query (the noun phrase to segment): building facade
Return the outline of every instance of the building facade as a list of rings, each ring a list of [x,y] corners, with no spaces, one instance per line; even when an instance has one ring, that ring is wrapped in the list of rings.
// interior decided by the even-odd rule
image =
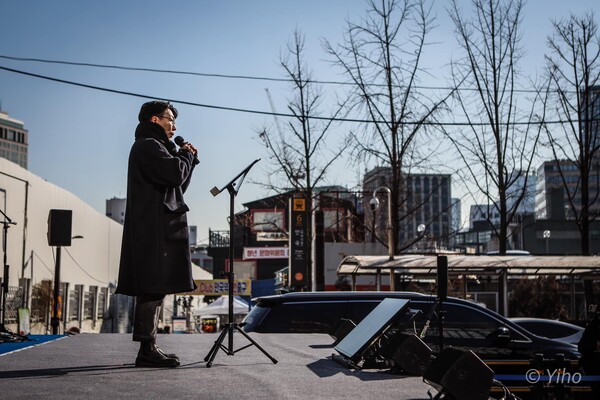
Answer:
[[[451,228],[453,232],[457,232],[462,230],[463,226],[462,217],[462,202],[460,198],[451,198],[452,210],[452,221]]]
[[[587,96],[583,92],[583,113],[582,117],[584,136],[589,143],[589,148],[595,152],[597,159],[600,151],[596,150],[600,145],[600,86],[592,86],[588,88]]]
[[[406,227],[400,234],[400,240],[406,243],[423,233],[430,246],[434,246],[438,248],[447,248],[452,228],[451,176],[444,174],[409,174],[406,178],[406,201],[405,218],[407,222]]]
[[[213,260],[213,274],[216,279],[229,269],[228,265],[230,238],[233,249],[235,276],[239,279],[252,279],[253,290],[258,282],[273,279],[278,275],[288,275],[289,284],[296,289],[303,285],[297,285],[291,277],[296,275],[298,268],[307,278],[305,288],[312,287],[314,278],[315,287],[319,290],[335,288],[335,269],[338,264],[325,266],[323,250],[326,243],[339,243],[362,242],[364,238],[360,200],[355,192],[351,192],[340,186],[314,188],[312,203],[303,210],[296,209],[295,199],[302,199],[294,190],[243,204],[246,210],[236,214],[233,236],[227,231],[210,231],[207,253]],[[326,267],[330,267],[331,274],[327,274]],[[303,211],[302,216],[294,212]],[[312,229],[309,235],[308,224]],[[299,225],[301,219],[305,222]]]
[[[399,202],[399,216],[400,230],[398,242],[401,247],[405,247],[413,243],[419,242],[418,238],[423,238],[427,243],[427,247],[447,248],[449,244],[449,239],[452,233],[453,215],[452,217],[453,205],[451,195],[451,175],[445,174],[405,174],[403,184],[399,191],[401,198]],[[363,182],[363,190],[370,199],[371,193],[379,187],[387,187],[391,181],[391,169],[386,167],[378,167],[366,173]],[[387,217],[387,207],[385,203],[379,207],[377,215],[365,215],[367,226],[370,216],[375,218],[374,224],[377,236],[384,237]],[[387,197],[381,200],[387,202]],[[364,203],[369,204],[369,198]]]
[[[124,221],[126,206],[126,198],[118,198],[114,197],[111,199],[106,199],[106,216],[123,225]]]
[[[4,317],[9,328],[15,331],[18,308],[30,308],[31,328],[33,333],[46,333],[49,326],[49,313],[58,249],[48,244],[49,210],[72,210],[72,222],[68,230],[73,238],[71,245],[62,247],[62,258],[60,266],[60,283],[62,303],[62,318],[60,331],[65,332],[73,326],[83,331],[99,331],[103,318],[108,311],[110,294],[117,282],[122,230],[122,226],[96,210],[71,193],[39,177],[16,164],[0,157],[0,208],[15,223],[7,233],[6,261],[9,267],[6,275],[8,287]]]
[[[579,214],[581,201],[581,176],[580,171],[576,164],[569,160],[554,160],[545,162],[538,168],[537,175],[537,180],[535,204],[535,211],[536,219],[574,219],[576,214]],[[600,199],[595,199],[600,189],[600,159],[599,162],[594,164],[589,177],[589,190],[591,203],[589,211],[591,216],[597,216],[600,212]],[[569,200],[569,196],[573,197],[575,208],[574,210]]]
[[[24,123],[11,117],[5,112],[0,109],[0,157],[11,161],[26,169],[28,168],[28,132],[24,127]]]

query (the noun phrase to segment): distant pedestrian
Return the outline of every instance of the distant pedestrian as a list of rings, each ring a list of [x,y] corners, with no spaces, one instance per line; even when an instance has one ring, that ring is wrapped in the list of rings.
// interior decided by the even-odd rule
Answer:
[[[175,122],[179,112],[169,103],[162,101],[151,101],[142,105],[138,118],[139,122],[135,132],[135,140],[129,155],[126,210],[124,223],[119,275],[116,293],[135,296],[136,300],[133,327],[133,340],[141,343],[135,363],[136,367],[176,367],[180,364],[177,355],[165,353],[156,346],[159,312],[166,294],[185,292],[195,289],[191,268],[187,219],[186,212],[190,210],[184,201],[183,195],[189,184],[195,165],[199,164],[196,147],[189,143],[181,143],[179,150],[171,140],[176,129]]]

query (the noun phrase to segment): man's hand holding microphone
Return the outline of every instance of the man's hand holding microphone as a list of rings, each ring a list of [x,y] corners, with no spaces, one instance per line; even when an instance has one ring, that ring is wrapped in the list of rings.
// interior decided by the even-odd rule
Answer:
[[[180,136],[176,136],[174,140],[175,143],[179,146],[180,150],[188,151],[192,153],[194,156],[194,164],[198,164],[199,160],[197,156],[197,150],[191,143],[187,142],[186,142],[184,138]]]

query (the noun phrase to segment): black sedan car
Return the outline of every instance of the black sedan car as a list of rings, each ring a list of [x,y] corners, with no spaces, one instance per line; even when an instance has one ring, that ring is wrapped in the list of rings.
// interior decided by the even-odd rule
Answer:
[[[246,332],[277,333],[332,333],[343,318],[357,324],[385,298],[398,298],[410,300],[409,308],[419,312],[409,325],[403,328],[406,334],[416,333],[420,335],[425,328],[424,341],[437,353],[440,340],[440,325],[439,316],[443,315],[443,345],[474,351],[481,359],[516,360],[531,359],[537,354],[543,354],[547,359],[563,353],[566,359],[577,360],[580,355],[575,345],[534,335],[506,318],[478,304],[460,299],[449,297],[440,304],[436,304],[436,297],[412,292],[298,292],[257,298],[256,304],[244,320]]]
[[[358,324],[385,298],[409,299],[408,310],[398,325],[389,329],[405,337],[421,337],[434,354],[438,354],[442,344],[446,350],[450,346],[460,350],[471,350],[493,370],[494,378],[508,387],[510,391],[523,399],[542,398],[546,390],[554,391],[554,380],[560,371],[560,386],[576,395],[573,399],[585,399],[598,398],[593,392],[594,388],[586,382],[565,381],[565,377],[581,377],[578,372],[580,355],[576,345],[536,335],[495,312],[479,304],[452,297],[445,299],[441,304],[436,302],[436,297],[412,292],[302,292],[256,298],[256,305],[245,318],[245,331],[271,333],[327,333],[333,336],[346,328],[345,335],[352,331],[352,324],[348,325],[348,321]],[[492,390],[492,397],[497,398],[503,395],[503,390],[495,386]],[[443,322],[440,330],[440,315]]]

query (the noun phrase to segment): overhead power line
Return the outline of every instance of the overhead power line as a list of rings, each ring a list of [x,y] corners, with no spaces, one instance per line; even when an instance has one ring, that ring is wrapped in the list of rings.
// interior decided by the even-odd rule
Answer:
[[[114,65],[57,60],[34,58],[17,57],[5,55],[0,55],[0,58],[9,60],[18,61],[43,63],[67,65],[122,70],[185,75],[205,77],[211,77],[231,79],[255,80],[294,83],[293,79],[267,77],[244,75],[234,75],[175,70],[138,67],[133,67]],[[449,91],[453,90],[464,91],[477,91],[477,88],[470,88],[462,87],[456,88],[440,86],[422,86],[416,85],[412,87],[421,90],[445,90]],[[321,80],[308,80],[309,83],[328,85],[338,85],[342,86],[355,84],[352,82]],[[540,91],[533,89],[515,89],[514,92],[527,93],[537,93]],[[386,83],[372,83],[365,86],[382,87],[387,87]],[[400,85],[394,85],[397,87],[403,87]]]
[[[198,107],[221,110],[272,116],[291,118],[298,118],[293,114],[289,114],[231,107],[199,103],[176,99],[119,90],[92,85],[61,79],[0,66],[0,70],[4,70],[10,72],[60,83],[96,90],[141,98],[169,101],[175,103]],[[460,122],[444,122],[422,121],[402,121],[401,125],[446,126],[488,126],[490,123]],[[315,116],[306,116],[307,119],[330,121],[360,123],[391,124],[390,121],[377,120],[379,121],[350,118],[338,118]],[[531,121],[503,122],[499,122],[498,125],[524,126],[546,124],[561,124],[573,122],[572,121],[551,121],[535,122]]]
[[[206,77],[212,77],[236,79],[258,80],[287,82],[291,82],[290,80],[282,78],[259,77],[242,75],[231,75],[185,71],[136,67],[132,67],[112,65],[89,63],[64,61],[60,60],[55,60],[32,58],[25,58],[2,55],[0,55],[0,58],[9,60],[31,62],[56,64],[91,67],[123,70],[173,74],[188,75]]]
[[[148,99],[152,99],[168,101],[194,106],[232,111],[261,114],[270,115],[273,113],[260,111],[213,105],[197,103],[182,100],[170,99],[157,96],[148,95],[137,93],[107,88],[91,85],[70,81],[22,71],[0,66],[0,69],[20,74],[47,80],[86,88],[119,94]],[[291,117],[294,115],[288,114],[277,114],[281,116]]]

